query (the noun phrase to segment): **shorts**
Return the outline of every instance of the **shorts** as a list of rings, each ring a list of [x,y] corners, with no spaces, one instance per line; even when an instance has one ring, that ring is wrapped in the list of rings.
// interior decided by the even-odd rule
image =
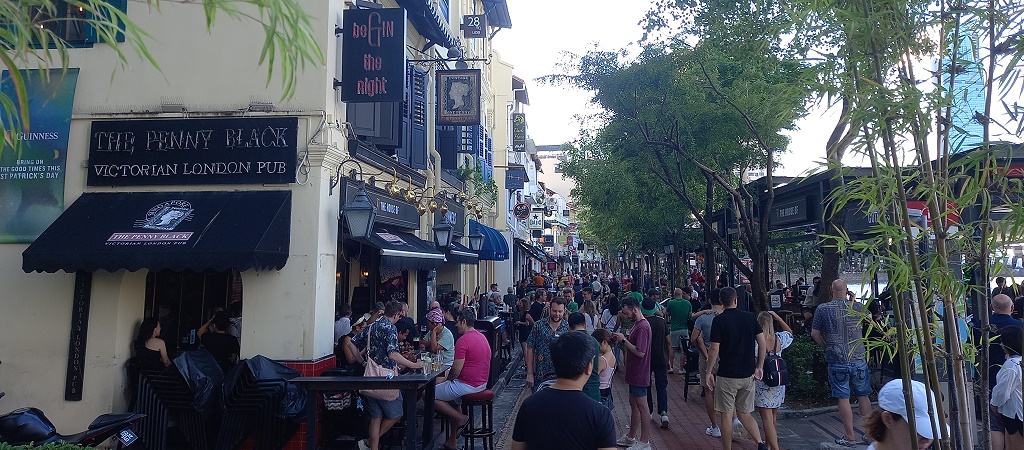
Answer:
[[[1004,428],[1003,423],[1000,419],[1001,414],[994,411],[990,413],[990,425],[989,430],[995,432],[1001,432],[1005,431],[1005,426]]]
[[[461,397],[466,395],[483,391],[487,384],[485,383],[476,388],[458,380],[448,380],[435,385],[435,399],[442,401],[453,401],[461,405]]]
[[[706,381],[707,371],[707,367],[708,359],[703,355],[699,355],[699,369],[700,385],[705,388],[707,388]],[[718,363],[716,363],[712,369],[712,373],[717,374],[718,368]]]
[[[385,418],[390,419],[396,419],[402,417],[404,413],[402,394],[400,392],[398,398],[391,401],[384,401],[367,396],[363,396],[369,415],[371,419]]]
[[[755,387],[753,377],[741,378],[732,378],[717,376],[714,392],[714,403],[715,411],[722,413],[727,413],[733,411],[744,413],[749,413],[754,411],[754,391]]]
[[[676,351],[681,351],[682,349],[687,347],[684,342],[689,336],[688,330],[684,330],[670,331],[670,341],[672,348]]]
[[[851,398],[851,391],[854,397],[868,396],[872,391],[868,366],[866,362],[848,364],[828,364],[828,380],[831,387],[833,398]]]
[[[646,398],[648,394],[649,390],[649,386],[639,386],[629,385],[629,392],[631,397],[642,397]]]
[[[1011,435],[1018,434],[1024,435],[1024,422],[1020,419],[1012,418],[998,413],[1000,419],[1002,420],[1002,424],[1005,432],[1006,433]],[[995,416],[996,412],[991,415]]]
[[[600,399],[599,403],[609,409],[614,409],[614,401],[612,391],[610,387],[606,389],[600,389]]]

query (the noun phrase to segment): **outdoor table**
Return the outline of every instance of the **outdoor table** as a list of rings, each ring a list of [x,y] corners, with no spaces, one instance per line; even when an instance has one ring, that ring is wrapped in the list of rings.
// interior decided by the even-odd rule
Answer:
[[[393,378],[352,376],[328,377],[299,377],[288,380],[305,390],[307,399],[306,408],[306,450],[316,450],[316,431],[317,393],[325,391],[352,391],[364,389],[399,389],[403,397],[406,422],[403,448],[408,449],[418,448],[416,444],[416,414],[417,390],[424,389],[424,429],[420,440],[425,447],[432,442],[434,408],[435,380],[443,371],[422,374],[400,375]]]

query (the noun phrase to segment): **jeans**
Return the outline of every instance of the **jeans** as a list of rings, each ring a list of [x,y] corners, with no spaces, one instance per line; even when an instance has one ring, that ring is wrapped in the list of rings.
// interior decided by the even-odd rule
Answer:
[[[668,412],[667,387],[667,366],[659,366],[652,364],[651,369],[653,373],[652,382],[652,389],[647,392],[647,400],[649,408],[652,412]],[[659,409],[654,409],[652,390],[656,390]]]

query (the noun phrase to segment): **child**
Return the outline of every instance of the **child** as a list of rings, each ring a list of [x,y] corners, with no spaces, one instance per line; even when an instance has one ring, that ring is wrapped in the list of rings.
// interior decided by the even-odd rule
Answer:
[[[591,335],[600,342],[599,374],[600,382],[599,386],[600,390],[600,403],[610,409],[612,409],[614,405],[611,388],[611,384],[617,362],[612,350],[614,337],[608,330],[602,329],[596,329]]]

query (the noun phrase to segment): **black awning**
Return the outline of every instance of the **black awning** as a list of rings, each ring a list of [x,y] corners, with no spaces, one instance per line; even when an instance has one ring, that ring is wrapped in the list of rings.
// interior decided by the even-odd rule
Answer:
[[[515,240],[516,245],[520,247],[529,257],[537,260],[541,262],[545,262],[545,255],[543,251],[535,247],[531,244],[521,239],[517,238]]]
[[[147,192],[85,193],[51,224],[23,253],[23,271],[28,272],[119,270],[213,270],[282,269],[286,263],[290,246],[291,191],[247,191],[243,192]]]
[[[477,264],[479,259],[477,254],[468,248],[457,242],[453,241],[446,256],[448,262],[460,264]]]
[[[445,254],[436,249],[434,243],[423,240],[409,233],[376,226],[367,239],[356,239],[360,242],[380,250],[381,260],[381,266],[399,269],[429,269],[441,267],[445,259]]]

